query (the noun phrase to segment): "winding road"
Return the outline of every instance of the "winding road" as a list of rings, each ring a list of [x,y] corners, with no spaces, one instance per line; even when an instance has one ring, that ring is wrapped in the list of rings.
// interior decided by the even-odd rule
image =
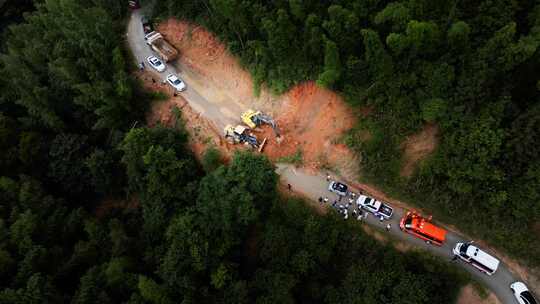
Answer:
[[[212,85],[178,61],[173,64],[168,64],[165,72],[159,74],[162,80],[170,73],[175,73],[184,80],[187,85],[187,90],[180,93],[192,108],[214,124],[218,131],[222,130],[225,125],[239,123],[240,114],[247,109],[242,105],[232,100],[223,100],[214,96],[208,96],[205,88]],[[286,164],[277,164],[276,172],[281,176],[281,181],[292,185],[293,190],[315,201],[320,197],[329,197],[331,202],[336,197],[327,190],[328,183],[324,174],[313,175],[305,171]],[[459,235],[452,232],[447,233],[447,239],[444,245],[440,247],[428,245],[423,241],[399,230],[399,220],[406,211],[394,206],[394,214],[392,219],[381,224],[374,216],[370,216],[363,222],[383,230],[387,223],[391,223],[392,227],[389,233],[395,238],[431,252],[447,260],[451,260],[453,256],[451,250],[455,243],[470,241]],[[502,303],[509,304],[517,303],[509,287],[511,283],[522,279],[509,271],[508,267],[501,262],[497,271],[491,276],[485,275],[469,265],[460,261],[454,262],[457,267],[461,267],[492,291]],[[146,61],[147,56],[154,55],[150,48],[145,44],[144,35],[140,21],[142,10],[134,10],[130,18],[126,35],[129,46],[137,62]],[[219,96],[227,96],[226,92]]]

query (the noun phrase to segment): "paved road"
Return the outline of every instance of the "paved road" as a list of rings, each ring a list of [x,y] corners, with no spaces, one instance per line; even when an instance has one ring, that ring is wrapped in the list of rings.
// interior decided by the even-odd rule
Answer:
[[[208,89],[211,84],[206,83],[201,77],[177,61],[174,65],[168,64],[166,72],[154,74],[162,80],[170,73],[176,73],[187,83],[187,90],[181,93],[191,107],[198,111],[206,118],[214,123],[218,130],[222,130],[225,125],[239,123],[240,114],[245,110],[242,105],[230,100],[220,100],[227,97],[226,91],[221,94],[216,94],[216,88]],[[320,197],[331,197],[331,193],[327,191],[327,184],[325,175],[313,175],[285,164],[277,164],[277,171],[281,176],[282,182],[291,184],[294,191],[302,194],[311,199],[316,200]],[[517,279],[502,262],[496,273],[490,277],[481,273],[471,266],[460,261],[455,261],[455,265],[464,269],[494,292],[501,302],[507,304],[516,303],[508,286]],[[406,210],[394,207],[394,215],[390,222],[392,227],[390,232],[394,237],[434,253],[448,260],[452,258],[451,250],[455,243],[468,241],[459,235],[449,232],[446,243],[441,247],[428,245],[421,240],[399,230],[399,220]],[[140,21],[141,9],[133,12],[129,23],[127,36],[129,45],[137,62],[145,61],[148,56],[153,55],[152,51],[144,42],[144,35]],[[369,216],[364,222],[384,230],[388,220],[381,224],[374,216]],[[351,215],[350,220],[354,220]]]

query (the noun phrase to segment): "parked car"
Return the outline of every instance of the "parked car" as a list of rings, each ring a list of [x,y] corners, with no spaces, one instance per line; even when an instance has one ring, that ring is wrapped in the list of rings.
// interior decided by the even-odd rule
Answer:
[[[347,196],[348,192],[348,188],[345,184],[338,182],[333,181],[329,183],[328,189],[329,191],[341,196]]]
[[[186,90],[186,86],[184,82],[180,78],[173,74],[169,74],[166,79],[169,84],[178,91],[182,91]]]
[[[511,284],[510,287],[514,295],[514,296],[520,304],[536,304],[538,303],[535,299],[532,294],[524,283],[519,281]]]
[[[166,67],[164,63],[161,60],[154,56],[149,56],[147,59],[148,63],[156,70],[159,72],[161,72],[165,71]]]

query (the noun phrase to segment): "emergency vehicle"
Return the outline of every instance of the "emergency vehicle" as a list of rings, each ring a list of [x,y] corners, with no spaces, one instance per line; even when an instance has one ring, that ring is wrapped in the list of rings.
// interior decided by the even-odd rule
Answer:
[[[413,235],[426,241],[427,243],[436,245],[441,246],[444,242],[446,238],[447,231],[431,223],[431,217],[427,218],[423,217],[419,214],[413,211],[409,211],[400,221],[400,229],[405,232]]]

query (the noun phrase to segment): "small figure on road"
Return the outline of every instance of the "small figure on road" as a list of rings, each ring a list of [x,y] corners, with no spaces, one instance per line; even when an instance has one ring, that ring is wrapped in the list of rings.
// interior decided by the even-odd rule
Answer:
[[[349,200],[349,204],[353,204],[354,200],[355,199],[351,198]]]
[[[357,214],[357,210],[356,209],[352,209],[354,210],[351,212],[353,212],[353,216],[355,216],[355,218]]]
[[[329,201],[328,197],[326,197],[323,199],[324,203],[328,203]]]
[[[362,221],[363,217],[361,213],[360,215],[358,215],[357,219],[358,221]]]
[[[332,204],[333,207],[335,207],[337,203],[337,201],[334,201]]]
[[[145,65],[143,61],[141,61],[139,65],[140,71],[143,71],[145,67]]]
[[[319,197],[318,200],[319,203],[322,204],[323,204],[323,198],[321,197]]]
[[[379,221],[382,223],[384,219],[385,218],[381,215],[379,218]]]
[[[292,186],[289,182],[287,185],[289,191],[292,191]]]
[[[391,224],[390,223],[386,225],[386,231],[390,231],[391,227]]]
[[[331,179],[331,177],[328,173],[326,177],[327,182],[329,182]]]
[[[152,76],[152,83],[154,83],[155,85],[156,81]]]
[[[351,196],[354,201],[355,196],[356,198],[356,193],[355,192],[351,192]]]

